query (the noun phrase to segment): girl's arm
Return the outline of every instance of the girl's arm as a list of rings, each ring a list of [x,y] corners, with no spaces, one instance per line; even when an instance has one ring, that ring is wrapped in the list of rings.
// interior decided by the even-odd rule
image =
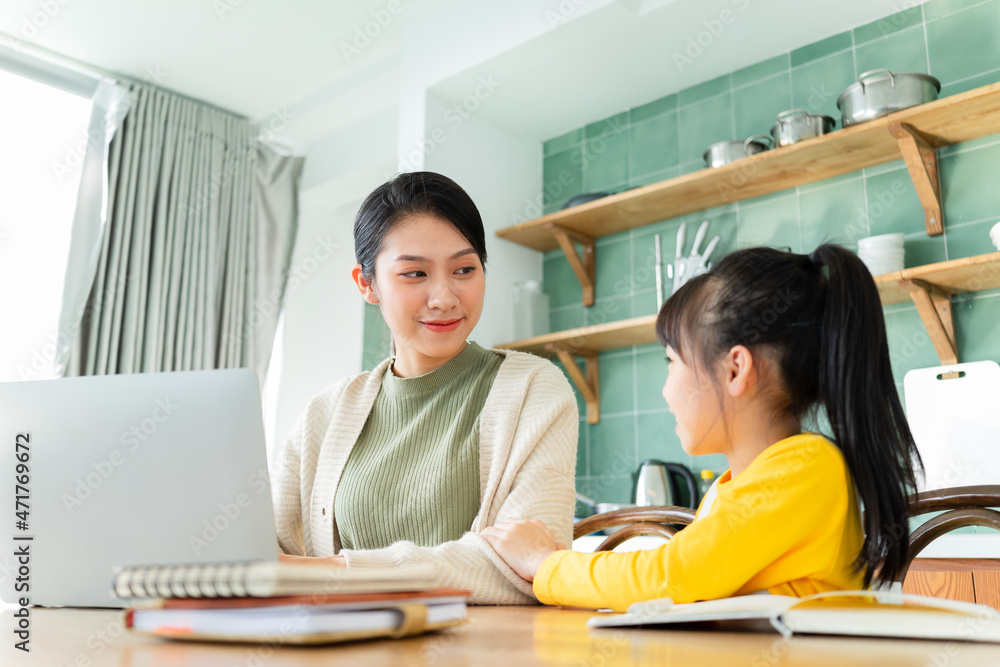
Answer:
[[[800,446],[773,453],[748,477],[749,470],[731,483],[734,487],[717,498],[710,513],[678,533],[668,544],[652,550],[627,553],[602,552],[595,555],[558,550],[546,558],[534,575],[534,590],[540,601],[550,604],[625,611],[632,602],[667,597],[678,603],[719,598],[754,592],[800,579],[825,577],[843,555],[845,522],[859,519],[847,515],[857,507],[848,500],[851,489],[842,458],[832,445],[817,449]],[[780,572],[771,567],[782,558],[785,564]],[[857,550],[843,561],[849,564],[857,554]]]

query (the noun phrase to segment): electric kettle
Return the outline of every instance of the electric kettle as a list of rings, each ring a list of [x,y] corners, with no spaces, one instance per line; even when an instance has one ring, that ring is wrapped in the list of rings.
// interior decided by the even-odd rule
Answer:
[[[691,507],[697,507],[699,499],[698,486],[694,476],[689,469],[682,465],[650,459],[642,462],[639,467],[636,478],[634,499],[637,506],[665,506],[680,505],[681,501],[680,487],[677,482],[677,477],[681,478],[686,486],[687,492]]]

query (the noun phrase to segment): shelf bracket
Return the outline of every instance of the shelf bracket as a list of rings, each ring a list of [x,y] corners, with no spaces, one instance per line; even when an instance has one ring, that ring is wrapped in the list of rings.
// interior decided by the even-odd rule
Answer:
[[[582,287],[583,293],[583,305],[588,307],[594,304],[595,295],[594,291],[595,273],[595,242],[594,238],[560,226],[554,223],[550,223],[545,226],[552,232],[570,264]],[[580,258],[573,242],[583,243],[584,257]]]
[[[908,290],[943,366],[958,364],[958,354],[951,300],[951,295],[928,283],[918,280],[902,280],[899,285]]]
[[[555,352],[573,382],[584,398],[587,408],[587,424],[595,424],[600,422],[600,415],[598,357],[597,352],[580,350],[558,343],[548,343],[546,348]],[[586,373],[582,372],[573,355],[584,357]]]
[[[935,236],[943,234],[943,217],[937,151],[925,137],[910,125],[905,123],[891,123],[888,130],[896,140],[917,192],[920,201],[924,209],[927,235]]]

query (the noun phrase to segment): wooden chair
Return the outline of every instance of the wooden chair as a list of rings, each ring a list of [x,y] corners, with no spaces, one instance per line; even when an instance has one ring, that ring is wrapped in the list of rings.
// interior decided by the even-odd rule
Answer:
[[[910,514],[914,517],[933,512],[943,512],[917,527],[910,535],[907,568],[919,553],[938,537],[958,528],[968,526],[982,526],[1000,530],[1000,511],[988,508],[1000,507],[1000,485],[975,485],[927,491],[910,496],[909,502]],[[906,570],[900,575],[899,582],[906,578]]]
[[[940,536],[958,528],[972,525],[989,527],[1000,531],[1000,511],[988,508],[1000,507],[1000,485],[981,485],[947,488],[910,495],[909,501],[911,516],[918,516],[933,512],[944,512],[922,524],[910,534],[908,567],[912,560],[929,544]],[[656,535],[669,540],[678,531],[669,524],[689,525],[695,516],[695,509],[671,506],[626,508],[592,516],[577,522],[574,528],[574,539],[611,527],[627,526],[609,535],[595,551],[611,550],[626,540],[639,535]],[[900,582],[907,574],[903,571]]]
[[[691,508],[672,506],[646,506],[625,508],[591,516],[576,523],[574,527],[574,539],[612,527],[625,526],[611,534],[597,547],[596,551],[611,550],[628,539],[641,535],[655,535],[669,539],[678,531],[669,524],[689,525],[693,520],[696,512]]]

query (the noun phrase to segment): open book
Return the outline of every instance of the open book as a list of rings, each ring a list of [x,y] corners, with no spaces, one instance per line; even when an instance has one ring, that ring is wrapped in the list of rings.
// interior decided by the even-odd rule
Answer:
[[[275,646],[289,644],[322,644],[380,637],[402,637],[438,630],[462,623],[466,620],[465,601],[468,591],[444,588],[422,591],[351,594],[347,593],[259,598],[193,598],[147,601],[126,611],[125,626],[134,632],[172,639],[229,642],[265,642]]]
[[[151,597],[166,598],[261,597],[351,592],[368,593],[388,591],[415,591],[426,590],[436,585],[431,564],[386,568],[351,568],[313,564],[285,563],[274,561],[125,567],[116,569],[112,584],[113,594],[122,599]]]
[[[963,641],[1000,642],[1000,613],[989,606],[893,592],[859,591],[834,591],[800,598],[770,595],[752,595],[675,605],[668,599],[646,601],[633,604],[626,613],[592,617],[587,623],[591,627],[649,626],[694,629],[693,624],[727,630],[772,628],[787,637],[796,634],[813,634],[956,640]]]

